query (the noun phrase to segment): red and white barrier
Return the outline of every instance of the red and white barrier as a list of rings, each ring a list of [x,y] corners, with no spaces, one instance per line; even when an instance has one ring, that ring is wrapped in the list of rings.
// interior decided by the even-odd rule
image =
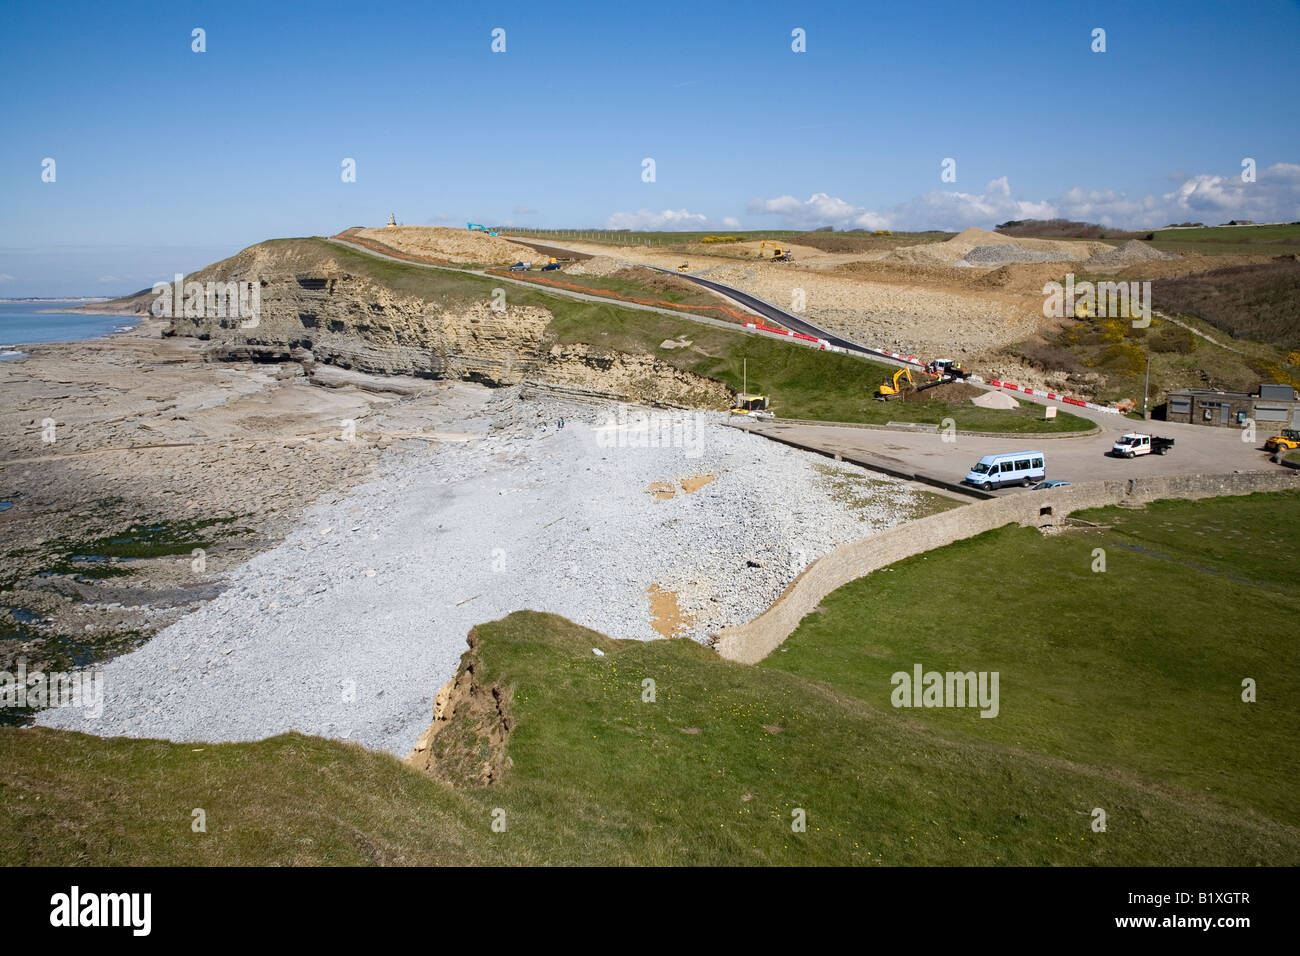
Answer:
[[[987,383],[993,386],[1075,406],[1109,413],[1120,414],[1117,408],[1097,404],[1013,383],[990,379]],[[753,322],[744,324],[746,328],[800,339],[815,343],[822,349],[847,354],[849,350],[837,346],[833,346],[826,340],[789,330],[776,328]],[[916,357],[875,349],[863,349],[873,354],[882,355],[906,363],[919,366],[925,365]],[[983,380],[976,376],[970,376],[977,380]]]
[[[1032,388],[998,380],[989,380],[988,384],[994,386],[1076,406],[1109,413],[1119,414],[1119,410],[1113,407],[1105,406]]]

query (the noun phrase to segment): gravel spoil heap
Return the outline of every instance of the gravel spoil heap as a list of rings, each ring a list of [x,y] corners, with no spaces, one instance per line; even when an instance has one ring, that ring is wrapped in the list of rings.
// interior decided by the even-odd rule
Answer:
[[[1086,261],[1086,266],[1124,266],[1153,261],[1167,261],[1181,259],[1177,254],[1162,252],[1135,239],[1109,251],[1095,255]]]
[[[1010,264],[1032,263],[1058,261],[1070,258],[1061,253],[1029,249],[1013,243],[976,246],[967,253],[962,261],[970,265],[988,267],[997,267]]]

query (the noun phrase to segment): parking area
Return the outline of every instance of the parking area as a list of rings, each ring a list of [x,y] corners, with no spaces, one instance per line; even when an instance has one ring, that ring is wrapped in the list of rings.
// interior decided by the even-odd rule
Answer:
[[[870,467],[875,464],[888,471],[908,471],[920,478],[959,483],[973,464],[986,454],[1039,450],[1046,456],[1046,478],[1076,482],[1147,476],[1279,469],[1262,446],[1271,431],[1258,430],[1254,442],[1245,443],[1241,429],[1126,419],[1103,413],[1089,414],[1101,428],[1100,434],[1070,438],[983,437],[957,434],[945,442],[940,434],[828,424],[818,425],[787,423],[776,420],[745,423],[751,431],[848,458]],[[1174,438],[1176,443],[1167,455],[1149,455],[1130,460],[1107,455],[1117,437],[1129,430]],[[991,493],[997,495],[1021,493],[1024,489],[1015,486]]]

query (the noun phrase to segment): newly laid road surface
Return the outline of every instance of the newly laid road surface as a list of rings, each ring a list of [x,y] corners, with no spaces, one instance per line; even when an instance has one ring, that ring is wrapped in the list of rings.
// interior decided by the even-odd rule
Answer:
[[[686,279],[734,300],[751,310],[793,331],[823,339],[832,345],[865,354],[878,355],[878,351],[849,340],[822,329],[793,314],[751,294],[724,284],[687,273],[675,273],[670,270],[656,267],[658,271]]]

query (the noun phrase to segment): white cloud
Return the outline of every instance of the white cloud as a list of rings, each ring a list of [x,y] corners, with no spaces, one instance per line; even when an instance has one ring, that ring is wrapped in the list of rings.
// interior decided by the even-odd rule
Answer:
[[[513,212],[517,215],[522,215],[527,216],[536,214],[537,210],[526,205],[520,204],[514,207]]]
[[[926,193],[883,212],[871,211],[824,193],[815,194],[805,201],[788,196],[750,202],[748,210],[753,213],[781,215],[787,227],[809,229],[830,225],[840,229],[880,229],[919,230],[941,228],[958,230],[971,225],[989,225],[1008,218],[1050,218],[1056,213],[1051,203],[1034,203],[1012,199],[1007,177],[1002,177],[989,183],[982,194],[937,190]]]
[[[101,283],[118,283],[122,281],[118,277],[111,275],[102,275],[98,277],[97,281]]]
[[[888,228],[888,222],[884,217],[825,193],[816,193],[807,200],[800,200],[793,196],[787,195],[771,199],[753,199],[748,206],[748,213],[780,215],[790,228],[812,229],[828,225],[841,229],[861,228],[874,230]]]
[[[685,209],[677,210],[667,209],[657,213],[643,208],[634,213],[626,212],[616,212],[607,219],[605,228],[610,229],[621,229],[659,231],[677,231],[698,230],[708,228],[709,218],[701,214],[691,213]]]
[[[1085,190],[1079,187],[1073,187],[1065,192],[1057,201],[1058,217],[1096,223],[1114,227],[1137,223],[1152,225],[1162,216],[1160,201],[1150,195],[1134,200],[1129,200],[1124,193],[1113,190]]]
[[[0,282],[13,281],[14,277],[10,275],[6,274],[0,273]]]
[[[888,216],[892,229],[919,230],[938,228],[958,230],[973,226],[985,226],[1009,219],[1050,219],[1058,214],[1055,204],[1045,201],[1034,202],[1014,199],[1006,176],[988,182],[982,194],[938,190],[930,191],[891,210]]]
[[[972,226],[987,228],[1007,219],[1076,219],[1119,228],[1152,228],[1190,219],[1215,224],[1234,218],[1263,222],[1300,220],[1300,165],[1280,163],[1259,171],[1256,183],[1243,183],[1239,176],[1209,175],[1179,176],[1176,189],[1159,197],[1151,195],[1131,198],[1116,190],[1088,190],[1075,186],[1054,199],[1015,199],[1006,176],[991,180],[980,194],[935,189],[879,213],[820,192],[803,201],[789,195],[749,202],[749,213],[780,216],[788,228],[809,229],[829,225],[840,229],[959,230]]]
[[[729,229],[740,229],[741,225],[739,220],[735,217],[728,216],[722,219],[722,225]]]
[[[1300,220],[1300,164],[1278,163],[1258,171],[1256,183],[1242,182],[1240,175],[1228,177],[1205,174],[1190,177],[1162,199],[1183,218],[1244,218],[1259,221]]]

